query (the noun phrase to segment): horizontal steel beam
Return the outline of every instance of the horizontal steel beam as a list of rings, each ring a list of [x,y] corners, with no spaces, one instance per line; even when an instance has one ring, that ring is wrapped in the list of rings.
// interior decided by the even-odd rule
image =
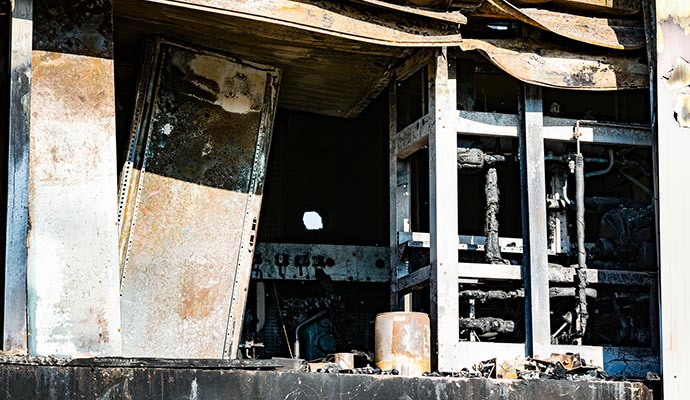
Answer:
[[[429,248],[430,244],[430,238],[429,233],[421,232],[399,232],[398,237],[399,245],[407,245],[408,247],[423,248]],[[479,251],[485,251],[485,245],[486,239],[484,236],[464,235],[458,235],[458,250]],[[520,238],[499,238],[499,244],[503,253],[510,253],[521,254],[523,251],[523,240]]]
[[[489,264],[481,263],[457,263],[456,269],[458,278],[497,280],[519,280],[523,278],[522,266],[518,265]],[[619,285],[651,286],[657,283],[656,273],[632,271],[591,269],[587,270],[587,279],[588,283],[596,284]],[[576,274],[576,268],[549,265],[549,281],[559,283],[572,283]],[[420,285],[416,282],[423,276],[421,273],[413,278],[410,274],[398,279],[398,287],[415,287]]]
[[[429,133],[434,127],[434,122],[431,114],[427,114],[396,133],[393,139],[396,147],[396,151],[398,159],[403,159],[408,157],[415,152],[428,146],[428,141]]]
[[[623,124],[580,120],[579,124],[580,142],[589,143],[640,146],[652,146],[652,141],[651,127],[643,125]],[[458,132],[462,134],[485,136],[517,137],[518,131],[517,126],[518,122],[517,115],[485,112],[477,112],[459,111]],[[579,120],[562,118],[544,117],[543,122],[544,140],[569,141],[573,140],[573,135]]]
[[[317,268],[329,275],[335,281],[382,282],[389,282],[390,249],[386,247],[318,244],[257,243],[253,262],[252,273],[252,279],[287,280],[315,280]]]
[[[576,130],[580,133],[579,142],[588,143],[640,146],[652,146],[651,128],[647,125],[627,124],[619,124],[611,122],[603,122],[562,118],[544,117],[543,131],[545,140],[566,141],[571,141]],[[508,137],[517,137],[517,115],[485,112],[458,111],[457,131],[461,134],[470,135]],[[429,113],[398,132],[394,137],[398,159],[403,159],[428,145],[428,133],[434,126]]]
[[[424,287],[428,286],[428,282],[430,277],[430,266],[426,266],[400,278],[396,282],[395,286],[399,295],[402,294],[420,289]]]

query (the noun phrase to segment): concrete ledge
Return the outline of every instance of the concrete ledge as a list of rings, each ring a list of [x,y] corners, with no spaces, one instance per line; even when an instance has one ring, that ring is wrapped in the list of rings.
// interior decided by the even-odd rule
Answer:
[[[172,368],[117,366],[101,367],[97,361],[91,366],[44,365],[13,363],[0,363],[0,399],[108,399],[131,398],[164,399],[399,399],[543,399],[577,399],[598,400],[611,399],[634,400],[652,400],[652,392],[641,383],[600,381],[594,382],[576,382],[560,380],[511,380],[451,378],[408,378],[396,376],[384,376],[306,373],[252,370]]]

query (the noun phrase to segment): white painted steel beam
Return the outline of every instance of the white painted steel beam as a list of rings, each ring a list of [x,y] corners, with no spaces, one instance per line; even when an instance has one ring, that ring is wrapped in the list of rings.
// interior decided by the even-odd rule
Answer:
[[[652,142],[651,130],[649,126],[628,124],[622,124],[586,121],[579,121],[580,142],[585,143],[608,144],[639,146],[651,146]],[[483,136],[518,137],[518,116],[514,114],[505,114],[485,112],[478,112],[458,111],[458,132],[462,134]],[[574,132],[579,120],[572,119],[548,117],[543,117],[543,135],[545,140],[566,141],[572,141]]]
[[[455,371],[455,350],[458,343],[459,323],[458,283],[454,268],[457,263],[458,209],[457,164],[457,121],[455,64],[453,60],[449,60],[447,48],[443,48],[437,52],[435,59],[429,69],[430,101],[429,109],[433,116],[434,126],[429,135],[429,175],[430,241],[431,245],[430,256],[430,280],[432,335],[437,339],[436,368],[441,371]]]
[[[524,251],[525,319],[526,349],[527,355],[539,353],[550,344],[550,311],[547,248],[546,188],[545,177],[543,120],[541,88],[533,85],[522,84],[519,112],[520,117],[519,132],[521,174],[523,239],[526,245]]]

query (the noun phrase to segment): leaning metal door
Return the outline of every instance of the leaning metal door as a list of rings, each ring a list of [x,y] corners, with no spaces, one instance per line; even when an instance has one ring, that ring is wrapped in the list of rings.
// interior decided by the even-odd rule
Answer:
[[[121,302],[123,355],[139,357],[182,358],[234,358],[237,353],[248,285],[280,75],[277,69],[159,40],[149,46],[140,78],[128,156],[121,178],[120,219]]]

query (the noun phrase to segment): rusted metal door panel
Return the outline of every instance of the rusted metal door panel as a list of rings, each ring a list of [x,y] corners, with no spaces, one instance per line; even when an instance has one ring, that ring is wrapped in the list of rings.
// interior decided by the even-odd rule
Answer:
[[[234,357],[237,348],[250,272],[266,162],[279,81],[279,70],[163,41],[158,41],[149,48],[147,65],[152,67],[142,74],[132,132],[130,151],[121,184],[121,241],[123,354],[133,356],[184,358],[209,358]]]

